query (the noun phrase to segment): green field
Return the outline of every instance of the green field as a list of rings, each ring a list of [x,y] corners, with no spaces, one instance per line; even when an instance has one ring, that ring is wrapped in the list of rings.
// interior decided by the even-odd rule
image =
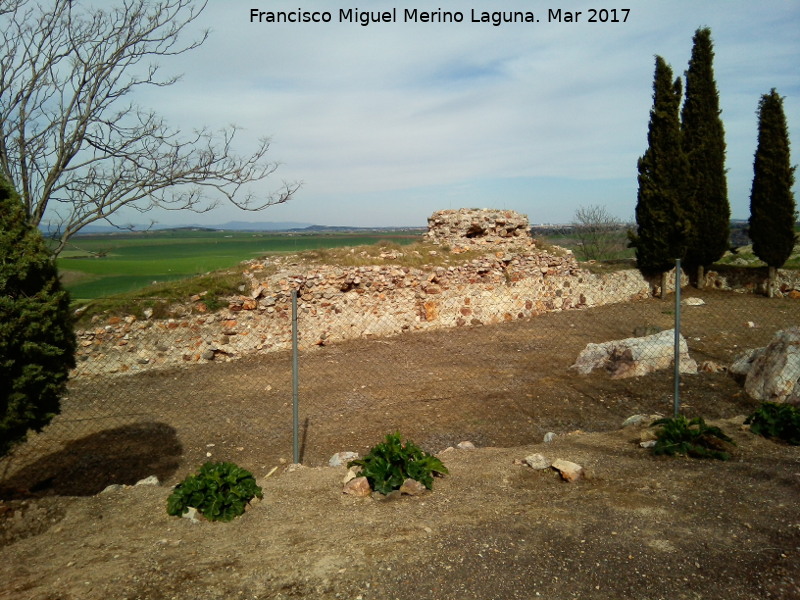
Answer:
[[[58,264],[65,287],[70,291],[74,300],[88,300],[137,290],[156,282],[163,282],[190,277],[233,266],[245,260],[273,253],[288,253],[315,249],[374,244],[386,240],[403,244],[418,240],[419,234],[368,232],[362,233],[300,234],[195,230],[166,230],[153,232],[74,236],[70,245],[59,257]]]
[[[161,283],[187,278],[235,266],[242,261],[271,254],[368,245],[386,242],[408,244],[421,240],[420,232],[388,231],[368,231],[353,233],[279,233],[177,229],[135,233],[119,233],[75,236],[68,247],[59,257],[58,264],[64,284],[75,301],[93,300],[123,293],[135,292],[156,282]],[[540,242],[553,243],[573,249],[581,259],[575,237],[548,232],[549,235],[539,235]],[[737,259],[759,263],[748,248],[742,248],[738,254],[720,261],[724,263]],[[788,268],[800,268],[800,252],[784,265]]]

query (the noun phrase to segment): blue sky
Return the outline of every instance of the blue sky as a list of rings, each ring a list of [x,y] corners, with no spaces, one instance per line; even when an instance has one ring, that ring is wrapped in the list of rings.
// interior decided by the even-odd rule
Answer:
[[[279,187],[281,180],[304,182],[293,201],[255,214],[222,207],[204,215],[181,213],[150,214],[161,224],[220,223],[228,220],[299,221],[326,225],[422,226],[434,210],[465,207],[509,208],[527,214],[532,223],[571,221],[578,206],[600,204],[625,221],[633,217],[636,198],[636,161],[646,148],[655,54],[663,55],[678,76],[686,70],[696,28],[710,26],[716,55],[714,65],[726,132],[729,197],[734,218],[748,218],[759,97],[774,86],[783,97],[794,150],[793,164],[800,158],[800,2],[792,0],[636,0],[623,4],[575,1],[495,0],[421,2],[320,0],[211,0],[196,27],[212,29],[207,43],[191,53],[161,62],[164,73],[184,73],[179,84],[138,95],[136,100],[184,128],[242,126],[239,150],[245,153],[261,135],[272,137],[270,158],[282,164],[275,175],[255,188],[266,193]],[[332,23],[251,23],[250,12],[253,7],[263,11],[330,11]],[[470,22],[472,11],[532,11],[539,23],[486,24]],[[375,11],[397,9],[398,23],[339,23],[339,8]],[[463,23],[403,23],[404,9],[462,11]],[[626,23],[588,23],[589,8],[631,7]],[[548,22],[549,8],[583,12],[578,23]]]

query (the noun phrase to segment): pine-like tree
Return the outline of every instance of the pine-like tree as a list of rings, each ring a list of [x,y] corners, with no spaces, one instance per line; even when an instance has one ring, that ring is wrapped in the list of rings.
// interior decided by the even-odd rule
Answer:
[[[783,99],[773,88],[769,94],[762,95],[758,111],[758,142],[754,162],[754,176],[751,193],[749,228],[749,235],[753,243],[753,252],[769,266],[768,294],[771,295],[774,288],[775,270],[783,265],[790,256],[797,241],[794,226],[798,217],[792,188],[795,180],[794,175],[795,168],[790,164],[790,145],[787,123],[783,107]]]
[[[679,115],[682,91],[680,78],[673,81],[673,71],[661,56],[657,56],[653,88],[654,92],[648,132],[648,148],[638,162],[638,190],[636,210],[637,231],[629,233],[631,247],[635,249],[638,268],[646,274],[662,274],[662,297],[665,291],[665,274],[675,265],[675,259],[684,259],[689,228],[684,209],[688,168],[688,161],[682,149]]]
[[[29,224],[20,198],[10,185],[0,176],[0,383],[0,456],[6,454],[14,443],[24,440],[29,430],[41,430],[60,410],[60,399],[64,392],[69,371],[73,367],[76,344],[69,308],[69,295],[61,286],[56,266],[40,232]]]
[[[686,213],[691,221],[691,231],[686,256],[687,270],[697,271],[697,287],[703,287],[705,270],[722,257],[729,247],[730,225],[730,209],[728,199],[725,163],[726,146],[718,93],[713,70],[713,59],[714,55],[710,29],[704,28],[695,32],[691,57],[686,75],[685,98],[681,116],[683,147],[689,162],[688,195],[686,199]]]

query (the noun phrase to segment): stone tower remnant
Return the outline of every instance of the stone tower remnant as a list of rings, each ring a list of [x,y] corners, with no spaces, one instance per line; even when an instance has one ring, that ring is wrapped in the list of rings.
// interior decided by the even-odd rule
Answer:
[[[448,245],[454,248],[469,248],[499,245],[510,245],[523,246],[532,244],[529,222],[527,216],[511,210],[479,209],[451,209],[434,212],[428,219],[428,231],[425,235],[425,240],[440,245]]]

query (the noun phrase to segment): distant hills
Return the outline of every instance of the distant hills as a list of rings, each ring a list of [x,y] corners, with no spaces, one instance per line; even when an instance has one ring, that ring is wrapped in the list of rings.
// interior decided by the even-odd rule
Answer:
[[[239,231],[284,231],[307,228],[314,225],[310,223],[296,222],[256,222],[234,221],[230,221],[222,224],[213,226],[209,225],[203,227],[220,230]]]
[[[145,231],[188,230],[259,232],[314,233],[335,233],[385,231],[423,231],[427,228],[423,226],[371,227],[317,225],[312,223],[287,221],[283,222],[265,221],[259,222],[237,221],[229,221],[221,224],[203,224],[171,225],[157,224],[150,227],[143,225],[133,225],[132,231]],[[746,235],[747,220],[731,219],[731,242],[733,246],[741,246],[750,243]],[[561,235],[573,229],[573,224],[531,224],[534,235]],[[122,233],[129,230],[116,228],[109,225],[92,225],[84,227],[78,235]],[[46,225],[41,225],[40,230],[48,237],[51,232]],[[632,223],[624,227],[634,227]]]
[[[149,227],[142,225],[132,225],[130,231],[145,231],[186,230],[227,231],[258,232],[333,233],[356,231],[387,231],[410,230],[423,230],[425,227],[366,227],[344,226],[325,226],[302,222],[260,222],[230,221],[222,224],[205,224],[169,225],[157,224]],[[107,234],[125,232],[129,230],[128,228],[121,229],[107,225],[97,225],[93,224],[83,228],[78,235]],[[39,227],[46,236],[52,233],[45,224]]]
[[[182,229],[218,230],[235,231],[285,231],[310,227],[312,223],[294,222],[258,222],[231,221],[221,224],[199,225],[201,224],[173,225],[156,224],[151,227],[140,225],[131,225],[132,231],[159,230]],[[93,224],[85,227],[81,230],[80,234],[97,234],[121,232],[127,231],[129,228],[121,229],[107,225],[99,225]]]
[[[312,233],[366,231],[388,231],[407,230],[426,229],[422,227],[368,227],[346,226],[330,226],[318,225],[307,223],[283,222],[258,222],[254,223],[248,222],[232,221],[216,226],[203,226],[207,228],[232,231],[263,231],[286,232],[305,232]]]

